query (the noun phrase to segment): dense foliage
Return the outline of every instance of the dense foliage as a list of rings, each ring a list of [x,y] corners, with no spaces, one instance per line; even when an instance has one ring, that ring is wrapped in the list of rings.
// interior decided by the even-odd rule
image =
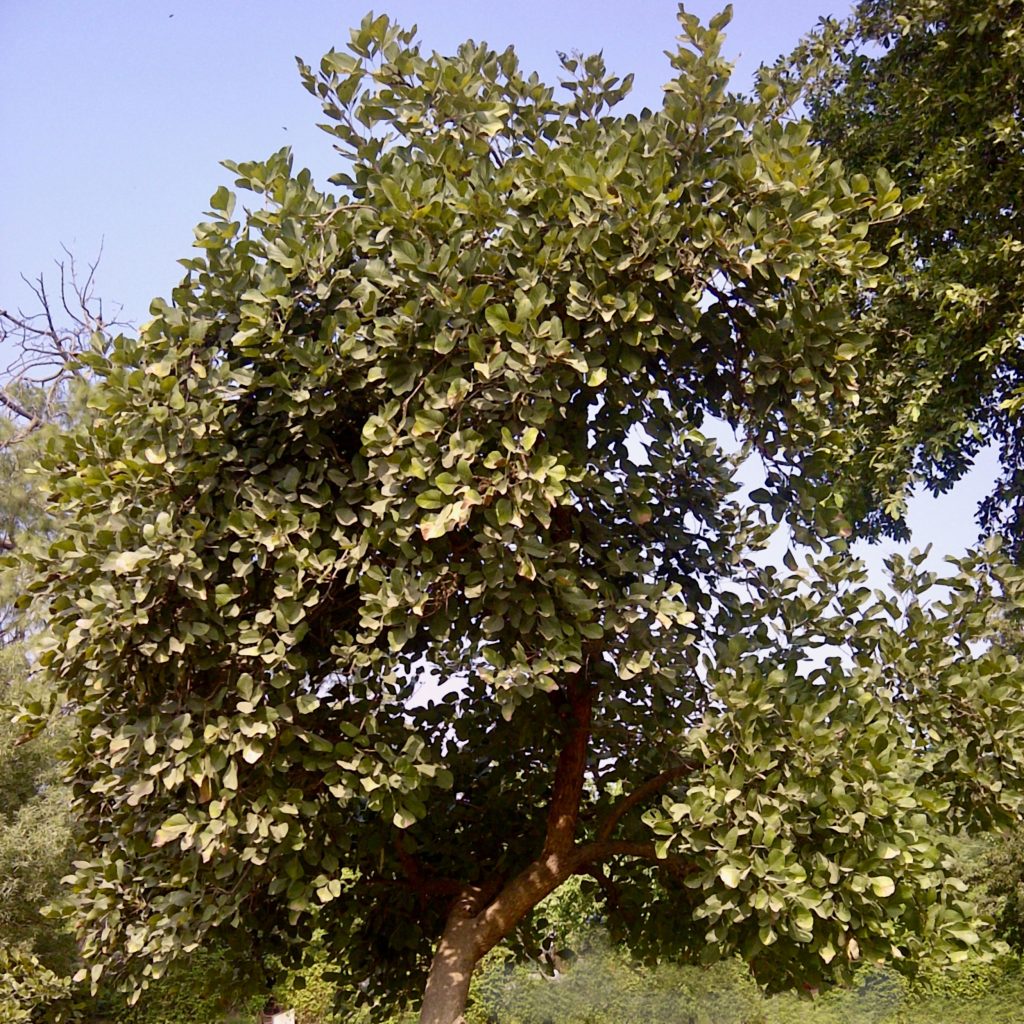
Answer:
[[[346,162],[327,194],[282,151],[265,161],[230,164],[251,209],[220,188],[183,282],[136,335],[97,339],[79,359],[95,379],[88,424],[52,440],[43,462],[60,531],[19,555],[48,628],[38,656],[43,686],[76,708],[69,767],[81,847],[66,903],[92,983],[115,971],[140,988],[158,982],[175,959],[222,942],[230,960],[267,965],[322,947],[365,1000],[399,1004],[426,983],[422,1021],[449,1024],[461,1018],[475,965],[501,942],[515,952],[537,944],[531,910],[572,876],[589,875],[613,932],[641,957],[742,958],[770,988],[848,979],[861,959],[965,958],[979,940],[947,832],[1007,822],[1019,806],[1024,722],[1018,660],[999,643],[1007,607],[1021,600],[1022,574],[990,552],[955,565],[938,598],[917,559],[892,564],[894,594],[873,594],[839,542],[785,571],[760,568],[755,551],[796,501],[804,529],[845,530],[844,507],[803,485],[822,453],[842,444],[828,417],[859,400],[867,341],[861,311],[886,259],[867,240],[900,213],[899,192],[885,172],[850,177],[808,141],[809,126],[780,115],[771,81],[752,100],[729,94],[720,15],[707,29],[681,9],[682,37],[661,109],[623,116],[613,110],[629,89],[596,58],[567,59],[568,100],[520,71],[514,53],[466,43],[454,57],[422,54],[412,33],[370,17],[302,80],[321,101]],[[736,499],[735,461],[700,431],[709,417],[727,421],[767,460],[767,480],[753,508]],[[21,720],[42,728],[47,708],[35,706]]]
[[[873,228],[872,237],[891,257],[879,289],[863,306],[862,316],[874,339],[872,369],[863,382],[860,407],[849,424],[853,447],[848,466],[837,471],[841,458],[834,449],[822,474],[847,486],[848,511],[863,529],[903,533],[902,517],[908,486],[921,479],[934,491],[948,490],[987,443],[998,444],[1003,475],[980,509],[985,527],[1008,534],[1019,547],[1024,533],[1024,435],[1020,428],[1024,325],[1024,113],[1024,4],[1017,0],[861,0],[851,26],[827,25],[780,70],[784,76],[809,77],[813,131],[826,153],[842,158],[851,171],[873,174],[884,166],[906,193],[925,202],[901,221]]]
[[[70,792],[60,781],[57,752],[68,733],[68,722],[57,719],[49,723],[31,744],[21,743],[21,730],[10,721],[15,708],[39,695],[31,683],[26,638],[29,625],[12,607],[25,583],[24,573],[0,572],[0,1016],[17,1024],[28,1020],[31,1010],[66,995],[75,965],[74,941],[64,928],[42,918],[41,909],[58,894],[60,879],[70,867],[72,844],[69,816]],[[46,522],[38,489],[26,471],[42,450],[41,438],[26,439],[12,448],[4,445],[15,429],[11,422],[0,417],[0,544],[13,546],[45,532]]]

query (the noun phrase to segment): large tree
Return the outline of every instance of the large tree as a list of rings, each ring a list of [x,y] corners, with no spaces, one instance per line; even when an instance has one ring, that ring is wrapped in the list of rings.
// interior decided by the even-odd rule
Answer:
[[[847,419],[848,466],[837,476],[835,455],[821,474],[839,483],[847,498],[846,512],[866,531],[903,535],[906,494],[917,483],[939,493],[954,485],[988,442],[998,446],[1002,473],[979,510],[985,529],[1010,535],[1019,555],[1024,551],[1024,437],[1020,424],[1024,378],[1024,110],[1024,4],[1019,0],[861,0],[850,23],[826,22],[776,74],[806,83],[814,138],[853,172],[875,173],[883,167],[919,206],[908,217],[872,228],[872,241],[891,254],[880,285],[861,310],[872,339],[872,358],[856,415]]]
[[[733,461],[699,431],[708,415],[730,422],[773,462],[767,487],[779,509],[801,492],[800,458],[825,441],[820,410],[856,398],[863,332],[847,311],[883,261],[864,240],[873,223],[896,215],[898,192],[884,179],[850,182],[808,142],[808,126],[773,115],[771,87],[752,100],[730,95],[719,17],[707,29],[680,9],[683,34],[660,110],[620,116],[612,109],[629,89],[595,58],[566,58],[567,100],[519,69],[514,53],[467,42],[455,56],[428,55],[384,17],[364,20],[348,48],[300,70],[344,156],[334,193],[321,192],[285,153],[231,167],[252,206],[235,216],[236,195],[219,188],[184,282],[140,330],[80,356],[96,379],[90,424],[53,444],[45,461],[54,505],[68,525],[51,545],[26,553],[53,637],[38,662],[79,712],[70,768],[83,845],[69,901],[93,977],[118,968],[142,983],[209,938],[255,935],[263,947],[301,943],[315,932],[368,997],[399,999],[423,986],[422,1021],[449,1024],[461,1017],[474,965],[568,877],[588,873],[636,948],[712,958],[738,951],[773,986],[841,977],[861,955],[910,957],[932,943],[960,953],[975,940],[943,850],[939,822],[987,821],[1015,806],[1022,720],[1014,659],[980,642],[999,627],[999,596],[1020,589],[1012,570],[966,563],[941,607],[922,603],[928,580],[911,565],[899,570],[902,602],[869,596],[858,569],[837,553],[792,574],[758,568],[746,551],[768,532],[763,513],[734,501]]]

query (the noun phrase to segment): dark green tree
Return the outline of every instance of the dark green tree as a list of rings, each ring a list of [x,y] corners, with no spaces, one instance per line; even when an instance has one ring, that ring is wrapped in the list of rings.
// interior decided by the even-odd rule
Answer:
[[[918,482],[937,493],[952,487],[987,443],[998,445],[1002,470],[994,490],[980,505],[980,521],[987,531],[1007,533],[1019,555],[1024,534],[1024,433],[1020,426],[1024,380],[1024,131],[1024,4],[1019,0],[861,0],[850,24],[825,23],[774,77],[805,81],[814,134],[827,156],[841,158],[850,170],[872,176],[885,167],[902,190],[922,205],[898,221],[872,227],[871,241],[891,255],[879,287],[866,298],[861,313],[872,342],[870,371],[863,376],[860,403],[853,417],[836,410],[847,425],[845,452],[838,444],[819,470],[847,501],[844,511],[865,532],[904,535],[903,515],[908,491]]]
[[[770,88],[753,100],[731,95],[720,49],[727,12],[705,28],[681,9],[682,38],[660,110],[622,116],[613,109],[629,89],[596,58],[566,59],[568,99],[521,72],[514,53],[467,42],[454,56],[428,55],[385,17],[365,19],[346,50],[300,70],[345,158],[333,193],[320,192],[283,150],[266,161],[230,164],[249,209],[219,188],[184,282],[140,330],[80,356],[96,380],[89,425],[52,442],[44,461],[54,506],[66,524],[54,541],[24,554],[51,638],[38,660],[48,680],[78,711],[70,768],[82,847],[68,903],[93,980],[116,968],[140,986],[204,942],[246,935],[284,954],[316,936],[369,998],[400,1000],[421,989],[424,1024],[459,1021],[476,964],[570,876],[595,876],[620,931],[641,954],[667,950],[706,961],[738,952],[773,987],[846,976],[860,957],[912,957],[935,947],[959,955],[977,941],[937,828],[1002,819],[1016,806],[1023,725],[1016,660],[988,643],[1020,575],[994,560],[963,563],[943,605],[927,604],[928,579],[913,565],[896,566],[900,601],[868,593],[860,570],[837,552],[787,574],[758,568],[747,552],[769,533],[763,514],[734,500],[733,461],[699,431],[708,415],[728,420],[773,463],[768,498],[784,506],[800,488],[799,461],[830,440],[822,410],[856,398],[864,331],[848,312],[884,263],[864,237],[900,209],[887,179],[850,181],[808,141],[809,127],[774,115]]]

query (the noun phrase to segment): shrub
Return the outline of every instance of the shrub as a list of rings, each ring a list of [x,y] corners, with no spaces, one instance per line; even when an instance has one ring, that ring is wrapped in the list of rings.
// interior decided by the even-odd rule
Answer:
[[[495,958],[486,967],[474,989],[474,1004],[467,1018],[468,1024],[648,1024],[653,1021],[666,1024],[762,1024],[761,998],[744,967],[727,961],[708,968],[666,965],[648,968],[636,965],[602,938],[592,936],[573,964],[555,979],[534,967]]]
[[[69,988],[68,980],[60,977],[40,962],[35,956],[16,947],[6,945],[0,942],[0,1019],[5,1024],[28,1024],[37,1018],[36,1014],[39,1009],[66,996]]]
[[[221,948],[199,950],[176,962],[163,977],[152,983],[135,1006],[121,1008],[117,1016],[118,1024],[221,1024],[231,1017],[247,1023],[253,1021],[266,1002],[267,994],[264,987],[251,976],[247,979]]]

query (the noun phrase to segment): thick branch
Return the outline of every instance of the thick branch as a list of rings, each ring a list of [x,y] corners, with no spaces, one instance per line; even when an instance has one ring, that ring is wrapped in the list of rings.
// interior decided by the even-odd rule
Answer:
[[[397,834],[393,843],[396,855],[405,877],[400,879],[375,879],[376,884],[389,884],[395,886],[406,887],[412,890],[422,899],[444,896],[464,898],[469,890],[465,884],[451,878],[425,875],[418,860],[406,849],[402,835]],[[495,891],[500,883],[496,883],[494,889]]]
[[[692,765],[682,764],[666,770],[642,783],[637,789],[621,798],[614,806],[597,831],[596,838],[599,842],[610,838],[621,819],[635,807],[644,802],[668,784],[692,771]]]
[[[614,912],[621,912],[621,895],[619,887],[606,871],[601,863],[588,866],[582,873],[586,873],[596,881],[604,894],[607,906]]]
[[[620,856],[655,862],[667,869],[678,878],[683,878],[698,868],[693,863],[678,855],[672,855],[659,857],[654,843],[609,840],[585,844],[577,849],[576,854],[577,866],[574,873],[595,875],[602,863]]]
[[[513,878],[480,913],[477,918],[478,927],[476,934],[478,955],[482,956],[507,935],[539,902],[556,889],[576,871],[576,860],[572,853],[551,852],[542,856]]]
[[[384,878],[371,876],[366,879],[366,884],[372,887],[380,889],[402,889],[411,891],[421,897],[455,897],[461,895],[465,887],[460,883],[445,878],[413,880],[405,878]]]
[[[620,840],[606,840],[582,844],[574,853],[575,873],[583,873],[589,870],[592,865],[601,863],[618,856],[625,856],[648,860],[659,860],[653,842],[644,842]]]
[[[558,758],[548,811],[545,841],[540,856],[493,895],[476,917],[478,927],[475,933],[477,955],[482,956],[506,935],[521,919],[576,871],[575,838],[584,784],[590,739],[594,688],[584,672],[566,686],[568,728],[564,744]]]
[[[443,1002],[440,991],[443,984],[455,985],[451,979],[457,977],[459,992],[466,983],[466,971],[508,934],[537,904],[576,872],[579,865],[575,841],[589,749],[594,689],[584,669],[580,676],[567,682],[564,692],[567,723],[565,739],[557,761],[549,804],[544,845],[539,857],[504,885],[498,879],[495,889],[490,891],[467,888],[453,905],[432,965],[421,1021],[435,1020],[434,1004]],[[414,866],[406,863],[406,871]]]
[[[592,719],[593,688],[587,679],[569,687],[569,702],[570,720],[568,736],[558,759],[548,813],[546,834],[542,858],[553,853],[567,855],[573,848],[584,782]]]

